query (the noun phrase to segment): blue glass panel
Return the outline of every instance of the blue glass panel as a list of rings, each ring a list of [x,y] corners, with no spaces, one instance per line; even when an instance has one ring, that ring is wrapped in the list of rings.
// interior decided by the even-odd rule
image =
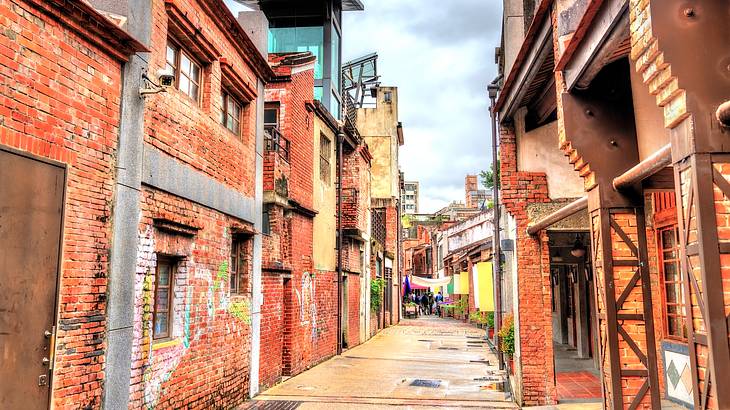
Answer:
[[[269,28],[269,53],[302,52],[309,51],[313,53],[317,59],[315,63],[315,79],[322,79],[323,71],[322,59],[324,58],[324,28],[321,26],[313,27],[295,27],[273,28]]]

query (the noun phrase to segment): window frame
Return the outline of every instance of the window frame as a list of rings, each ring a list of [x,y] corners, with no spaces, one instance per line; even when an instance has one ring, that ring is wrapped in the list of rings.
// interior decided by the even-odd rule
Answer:
[[[331,166],[332,144],[332,140],[323,133],[320,133],[320,150],[319,154],[320,160],[320,180],[330,185],[331,181]],[[326,149],[326,156],[323,154]]]
[[[171,339],[172,335],[174,304],[174,297],[175,279],[178,267],[178,261],[172,257],[158,254],[155,270],[155,287],[154,292],[152,322],[152,337],[154,341],[162,341]],[[163,288],[168,290],[166,312],[159,312],[158,299],[158,292]],[[167,331],[163,334],[159,334],[155,331],[159,313],[165,313],[167,321]],[[170,269],[168,285],[161,287],[159,283],[160,277],[160,269],[161,265],[168,265]]]
[[[224,87],[221,88],[221,115],[220,122],[223,127],[240,139],[242,136],[242,117],[244,110],[244,104],[232,93]],[[231,105],[238,107],[238,115],[235,117],[231,115],[230,109]],[[237,129],[230,129],[228,121],[230,119],[237,125]]]
[[[248,251],[249,238],[242,235],[234,235],[231,242],[231,263],[229,271],[229,287],[230,295],[235,296],[239,296],[248,294],[248,272],[249,268]]]
[[[264,127],[267,128],[271,127],[275,128],[280,129],[280,105],[277,103],[272,103],[266,102],[264,108]],[[276,123],[266,123],[266,110],[272,110],[276,112]]]
[[[203,84],[203,64],[188,50],[178,41],[171,37],[168,37],[166,48],[166,56],[165,65],[166,69],[170,66],[173,70],[173,74],[175,78],[175,88],[183,94],[195,102],[200,107],[201,103]],[[182,68],[182,58],[183,54],[188,59],[191,65],[191,72],[194,64],[198,69],[197,82],[192,79],[188,73],[183,73]],[[180,80],[183,74],[190,83],[188,91],[185,91],[180,88],[181,81]],[[171,47],[174,52],[174,65],[170,64],[167,53]],[[197,85],[197,95],[194,97],[189,94],[191,84]]]
[[[684,291],[684,279],[682,275],[680,263],[680,253],[679,232],[677,222],[656,227],[658,262],[658,267],[661,284],[663,329],[665,333],[665,338],[681,342],[688,342],[688,331],[686,325],[686,303]],[[679,280],[671,281],[667,281],[665,269],[665,263],[673,263]],[[664,248],[663,232],[670,231],[674,231],[674,245],[670,248]],[[682,335],[673,334],[670,330],[669,324],[670,319],[679,320],[679,323],[683,326]],[[667,293],[667,285],[671,285],[678,286],[679,292],[676,296],[677,300],[669,303]],[[675,252],[675,258],[669,260],[665,259],[664,252]],[[678,313],[671,313],[669,310],[669,305],[676,306]]]

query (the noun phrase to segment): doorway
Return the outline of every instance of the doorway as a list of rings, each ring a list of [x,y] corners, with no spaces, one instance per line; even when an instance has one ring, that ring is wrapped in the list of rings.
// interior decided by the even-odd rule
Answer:
[[[47,409],[50,403],[58,285],[65,185],[65,168],[51,163],[21,154],[0,149],[0,239],[0,305],[0,351],[3,355],[0,370],[0,408]]]
[[[591,290],[593,282],[590,260],[590,238],[586,232],[549,232],[551,303],[554,361],[559,402],[573,401],[584,402],[601,400],[602,394],[598,367],[595,360],[594,349],[595,330],[591,319],[595,313],[595,305]]]

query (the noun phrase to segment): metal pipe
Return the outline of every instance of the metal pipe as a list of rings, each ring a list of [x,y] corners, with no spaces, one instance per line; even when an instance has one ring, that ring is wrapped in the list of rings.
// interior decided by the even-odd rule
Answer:
[[[723,127],[730,127],[730,100],[720,104],[716,112],[716,116],[718,120]]]
[[[343,242],[342,219],[342,184],[343,162],[343,143],[344,135],[340,132],[337,136],[337,160],[338,164],[337,185],[337,274],[337,355],[341,355],[343,346],[342,333],[342,307],[343,303],[342,298],[342,250]]]
[[[577,200],[576,200],[554,212],[544,217],[533,224],[529,225],[526,232],[530,235],[535,235],[542,230],[582,210],[587,209],[588,205],[588,197],[583,197]]]
[[[496,95],[498,90],[496,84],[492,83],[488,88],[491,105],[490,109],[492,132],[492,156],[493,188],[493,219],[494,231],[492,243],[492,252],[493,270],[495,278],[495,307],[494,322],[495,330],[500,329],[502,320],[501,280],[500,241],[500,217],[499,194],[499,177],[497,143],[497,134],[495,104]],[[500,349],[498,330],[494,332],[499,367],[500,371],[504,369],[504,358],[503,353]]]
[[[628,188],[632,185],[645,179],[656,173],[667,166],[671,165],[671,144],[667,144],[656,152],[613,180],[613,186],[615,190],[619,190]]]

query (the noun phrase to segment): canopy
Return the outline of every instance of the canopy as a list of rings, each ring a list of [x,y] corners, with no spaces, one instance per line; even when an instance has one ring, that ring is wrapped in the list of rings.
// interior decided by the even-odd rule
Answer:
[[[411,285],[418,285],[426,287],[438,287],[447,285],[451,281],[451,277],[440,278],[434,279],[415,276],[411,276]]]

